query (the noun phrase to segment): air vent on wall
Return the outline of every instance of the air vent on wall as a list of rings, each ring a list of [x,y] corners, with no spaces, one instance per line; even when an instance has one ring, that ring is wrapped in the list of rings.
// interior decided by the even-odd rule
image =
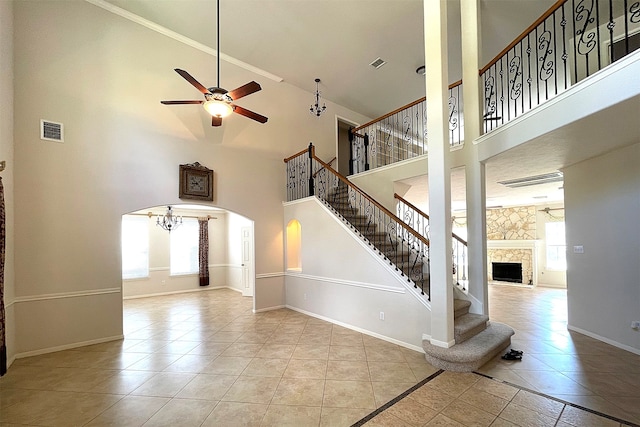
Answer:
[[[386,64],[386,61],[383,60],[379,57],[373,61],[370,65],[377,69],[381,67],[385,64]]]
[[[537,185],[547,183],[555,182],[559,182],[563,181],[563,176],[562,172],[556,171],[556,172],[545,174],[521,178],[511,180],[501,181],[497,183],[507,186],[507,187],[514,188]]]
[[[63,124],[47,120],[41,119],[40,122],[40,139],[57,142],[64,142],[64,131]]]

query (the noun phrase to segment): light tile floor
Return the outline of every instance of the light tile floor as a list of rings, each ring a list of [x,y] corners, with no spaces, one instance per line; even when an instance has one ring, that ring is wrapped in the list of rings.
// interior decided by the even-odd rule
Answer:
[[[438,371],[426,362],[421,354],[287,309],[255,314],[251,313],[251,300],[227,289],[124,301],[125,340],[16,360],[6,375],[0,379],[0,425],[75,426],[229,426],[240,425],[283,426],[349,426]],[[563,291],[491,286],[492,319],[510,324],[517,329],[513,347],[526,351],[522,363],[504,362],[498,358],[481,369],[483,373],[515,384],[509,385],[474,374],[442,373],[370,420],[367,425],[506,425],[602,426],[617,424],[514,387],[516,385],[543,392],[624,419],[638,422],[640,418],[638,395],[639,357],[566,330],[566,303],[562,303]],[[553,317],[542,304],[559,307]]]

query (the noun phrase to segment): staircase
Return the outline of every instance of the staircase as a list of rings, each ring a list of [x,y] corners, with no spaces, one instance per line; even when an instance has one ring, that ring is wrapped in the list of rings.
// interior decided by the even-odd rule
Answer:
[[[508,326],[497,323],[490,323],[488,316],[468,312],[472,302],[454,298],[454,333],[455,345],[449,348],[436,347],[425,340],[423,344],[426,360],[434,366],[446,370],[462,372],[474,371],[508,347],[514,331]],[[349,187],[340,181],[329,193],[325,201],[333,211],[349,223],[351,227],[383,255],[405,276],[420,288],[429,289],[428,258],[418,253],[394,231],[385,230],[370,216],[361,214],[359,209],[349,199]]]
[[[514,333],[513,329],[506,325],[489,321],[489,316],[469,313],[470,300],[454,299],[454,333],[455,345],[449,348],[444,348],[432,345],[427,339],[422,342],[426,360],[434,366],[446,370],[461,372],[469,372],[477,369],[510,346],[511,342],[511,337]]]
[[[351,227],[382,255],[409,281],[413,282],[414,286],[422,291],[423,296],[429,288],[428,256],[411,244],[412,239],[403,238],[403,234],[394,229],[388,230],[370,215],[360,213],[360,209],[349,200],[349,187],[340,180],[337,186],[331,189],[328,196],[324,201],[337,215],[347,221]]]

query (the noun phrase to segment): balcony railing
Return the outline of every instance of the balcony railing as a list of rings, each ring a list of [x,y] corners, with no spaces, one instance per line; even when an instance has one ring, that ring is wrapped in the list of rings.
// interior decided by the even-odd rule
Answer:
[[[352,146],[351,173],[357,173],[413,158],[427,153],[426,106],[426,98],[422,98],[372,121],[351,130]],[[463,144],[462,95],[461,80],[449,86],[448,117],[450,142],[452,146]]]
[[[429,230],[429,216],[420,209],[406,200],[395,192],[394,197],[397,201],[397,216],[403,220],[407,225],[419,233],[428,241],[430,241]],[[455,283],[462,291],[466,292],[468,288],[468,253],[467,242],[452,232],[452,254],[453,278]]]
[[[484,131],[487,132],[519,116],[567,89],[574,84],[640,47],[640,2],[625,0],[561,0],[556,3],[480,71],[484,92]]]
[[[519,116],[569,88],[574,84],[630,53],[640,47],[640,0],[559,0],[479,72],[484,92],[483,120],[485,134]],[[422,98],[370,122],[351,130],[352,155],[349,174],[359,173],[422,155],[428,152],[426,121],[426,98]],[[464,124],[462,106],[462,81],[449,85],[449,115],[448,119],[451,147],[464,144]]]

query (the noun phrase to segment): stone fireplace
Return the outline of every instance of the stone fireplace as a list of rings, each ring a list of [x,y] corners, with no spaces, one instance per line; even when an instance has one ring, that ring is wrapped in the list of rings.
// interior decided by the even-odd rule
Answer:
[[[521,284],[530,285],[536,284],[537,280],[536,245],[536,240],[487,240],[487,253],[488,263],[487,268],[489,281],[495,280],[493,274],[493,263],[520,263],[522,266],[522,279]]]

